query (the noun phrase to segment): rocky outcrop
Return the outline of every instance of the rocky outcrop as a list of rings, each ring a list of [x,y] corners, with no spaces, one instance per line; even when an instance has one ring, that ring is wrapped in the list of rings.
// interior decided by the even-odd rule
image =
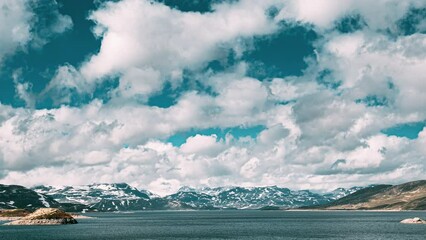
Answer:
[[[66,213],[59,209],[53,208],[41,208],[30,214],[18,220],[11,222],[5,224],[10,225],[50,225],[71,224],[76,224],[77,222],[70,214]]]
[[[415,218],[407,219],[402,220],[401,223],[408,224],[426,224],[426,221],[420,218],[416,217]]]

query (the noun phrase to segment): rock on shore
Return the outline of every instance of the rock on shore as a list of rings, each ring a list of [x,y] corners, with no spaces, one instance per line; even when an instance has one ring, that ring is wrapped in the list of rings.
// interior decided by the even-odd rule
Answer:
[[[59,209],[53,208],[41,208],[30,214],[18,220],[11,222],[5,224],[10,225],[50,225],[71,224],[76,224],[77,222],[71,215]]]
[[[408,224],[426,224],[426,221],[417,217],[410,219],[405,219],[401,221],[401,223]]]

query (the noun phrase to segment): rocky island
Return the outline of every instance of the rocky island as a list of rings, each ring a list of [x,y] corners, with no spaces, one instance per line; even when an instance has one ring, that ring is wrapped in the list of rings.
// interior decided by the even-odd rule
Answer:
[[[11,222],[5,224],[8,225],[50,225],[71,224],[76,224],[77,222],[71,215],[59,209],[53,208],[41,208],[26,216]]]

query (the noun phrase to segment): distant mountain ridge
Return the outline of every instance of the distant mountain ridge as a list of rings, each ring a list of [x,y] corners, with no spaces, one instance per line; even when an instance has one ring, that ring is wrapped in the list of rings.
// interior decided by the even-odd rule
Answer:
[[[36,192],[21,186],[17,185],[6,185],[0,184],[0,208],[6,209],[17,208],[28,208],[53,207],[58,207],[60,204],[51,197]],[[19,198],[15,197],[19,195]]]
[[[331,192],[324,194],[315,193],[308,190],[293,191],[287,188],[281,188],[276,186],[262,187],[222,187],[210,188],[206,187],[202,188],[182,187],[178,192],[164,197],[160,197],[146,190],[139,190],[125,183],[117,184],[94,184],[82,186],[67,186],[61,187],[39,186],[32,189],[36,192],[50,196],[59,202],[79,203],[88,205],[90,209],[96,209],[100,211],[120,211],[170,209],[256,209],[268,206],[278,206],[284,208],[293,208],[303,206],[308,206],[328,203],[342,197],[361,189],[361,187],[355,187],[347,189],[339,188]]]
[[[46,207],[48,208],[52,207],[56,208],[60,208],[67,211],[81,211],[88,206],[80,204],[60,203],[51,197],[34,191],[25,187],[17,185],[6,185],[0,184],[0,209],[26,209],[33,210]]]
[[[362,189],[356,192],[341,198],[331,203],[306,208],[312,208],[330,210],[426,210],[426,180],[420,180],[397,185],[377,185],[367,188]]]
[[[17,208],[33,209],[39,207],[57,207],[71,211],[124,211],[153,210],[177,210],[230,209],[286,209],[303,207],[308,208],[337,209],[358,209],[358,207],[365,209],[371,209],[367,206],[361,205],[366,198],[376,199],[375,194],[381,191],[389,191],[386,196],[391,196],[392,189],[399,189],[398,194],[406,197],[414,194],[403,194],[411,185],[399,188],[389,185],[375,185],[367,187],[338,188],[333,191],[325,193],[318,193],[307,190],[293,190],[276,186],[258,187],[230,187],[202,188],[182,187],[176,193],[160,197],[146,190],[140,190],[125,183],[100,183],[91,185],[58,187],[46,186],[38,186],[31,189],[14,185],[0,185],[0,208],[12,209]],[[388,207],[401,205],[401,209],[421,208],[426,200],[422,198],[425,188],[415,188],[421,198],[416,198],[414,202],[410,202],[403,206],[402,202],[387,200]],[[340,207],[345,204],[344,208]]]
[[[66,186],[62,187],[42,186],[37,186],[31,189],[37,192],[43,194],[50,196],[59,202],[79,203],[88,205],[96,203],[102,200],[128,200],[143,199],[147,200],[156,195],[146,191],[141,191],[125,183],[114,183],[112,184],[94,184],[78,186]]]
[[[335,200],[341,196],[345,196],[358,190],[362,187],[356,187],[348,189],[339,188],[330,193],[322,194],[312,192],[308,190],[304,190],[294,191],[287,188],[283,188],[275,186],[269,186],[267,187],[235,187],[213,188],[198,188],[183,187],[176,193],[165,197],[168,199],[182,202],[196,208],[223,208],[246,209],[256,209],[268,206],[278,206],[284,208],[293,208],[301,206],[308,206],[328,203]]]

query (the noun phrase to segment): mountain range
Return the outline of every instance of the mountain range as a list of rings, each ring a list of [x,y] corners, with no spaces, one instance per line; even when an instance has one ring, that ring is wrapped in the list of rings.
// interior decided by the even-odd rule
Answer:
[[[410,209],[426,209],[426,180],[396,185],[372,185],[365,187],[339,188],[331,192],[323,193],[318,193],[307,190],[293,190],[276,186],[260,187],[233,187],[199,188],[183,187],[173,194],[161,197],[146,190],[140,190],[125,183],[105,184],[95,184],[79,186],[65,186],[61,187],[45,186],[38,186],[31,189],[15,185],[0,185],[0,209],[8,209],[21,208],[32,210],[42,207],[57,207],[69,211],[127,211],[150,210],[204,210],[227,209],[289,209],[296,208],[332,210],[383,209],[405,210]]]
[[[256,209],[268,206],[278,206],[282,208],[293,208],[303,206],[311,206],[313,205],[329,203],[341,197],[352,193],[362,188],[359,187],[355,187],[348,189],[340,188],[328,193],[322,194],[312,192],[308,190],[302,190],[296,191],[275,186],[269,186],[267,187],[253,187],[249,188],[239,187],[211,188],[201,188],[199,189],[186,187],[182,188],[176,193],[165,197],[167,199],[182,202],[194,208],[209,208],[232,209]]]
[[[307,190],[294,191],[287,188],[281,188],[276,186],[247,188],[239,187],[197,188],[183,187],[176,193],[163,197],[154,194],[146,190],[140,190],[125,183],[116,183],[112,184],[94,184],[79,186],[65,186],[61,187],[45,186],[37,186],[31,189],[14,185],[0,185],[0,208],[19,208],[34,209],[40,207],[60,207],[68,211],[73,210],[79,211],[83,210],[94,211],[124,211],[147,210],[167,210],[228,209],[256,209],[271,206],[276,206],[282,208],[294,208],[304,206],[309,206],[328,203],[359,190],[362,187],[355,187],[347,189],[342,188],[323,194],[317,193]]]

